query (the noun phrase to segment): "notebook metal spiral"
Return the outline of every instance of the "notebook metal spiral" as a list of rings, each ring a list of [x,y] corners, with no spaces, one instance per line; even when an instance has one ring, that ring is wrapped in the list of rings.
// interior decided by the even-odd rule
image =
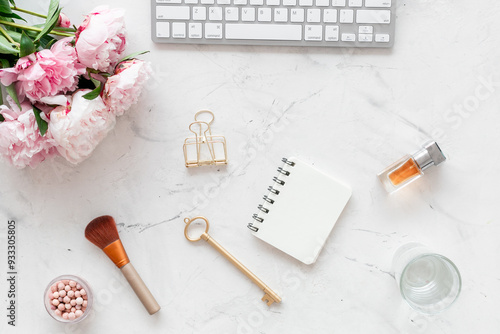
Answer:
[[[263,207],[264,206],[260,204],[258,207],[258,209],[265,213],[268,213],[269,211],[267,208]]]
[[[291,172],[281,167],[276,170],[284,176],[290,176]],[[273,177],[273,181],[279,185],[283,186],[287,182],[277,177]],[[269,192],[275,195],[279,195],[280,191],[276,189],[272,186],[269,186],[268,189]],[[259,216],[259,214],[253,214],[253,219],[260,223],[263,223],[265,219]],[[291,167],[295,167],[295,162],[290,161],[286,158],[282,158],[282,161],[286,164]],[[264,213],[269,213],[270,209],[265,207],[261,204],[257,206],[259,210]],[[268,195],[264,195],[263,198],[268,204],[274,204],[275,200],[271,199]],[[255,233],[260,229],[251,223],[246,226]]]

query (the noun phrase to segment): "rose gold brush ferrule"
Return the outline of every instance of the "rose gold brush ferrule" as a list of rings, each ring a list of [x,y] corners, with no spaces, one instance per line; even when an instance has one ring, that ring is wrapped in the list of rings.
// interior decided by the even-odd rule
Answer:
[[[118,268],[121,268],[130,262],[130,261],[124,248],[120,239],[118,239],[110,244],[104,248],[102,249],[105,253],[113,262]]]

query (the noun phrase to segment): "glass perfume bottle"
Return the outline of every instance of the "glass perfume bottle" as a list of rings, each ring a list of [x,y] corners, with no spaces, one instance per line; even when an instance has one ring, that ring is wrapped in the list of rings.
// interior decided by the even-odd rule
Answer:
[[[446,160],[446,158],[438,145],[435,141],[430,141],[423,145],[422,149],[419,150],[413,154],[407,155],[395,162],[378,174],[378,176],[387,191],[391,193],[402,188],[403,187],[424,175],[423,171],[430,167],[439,165]]]

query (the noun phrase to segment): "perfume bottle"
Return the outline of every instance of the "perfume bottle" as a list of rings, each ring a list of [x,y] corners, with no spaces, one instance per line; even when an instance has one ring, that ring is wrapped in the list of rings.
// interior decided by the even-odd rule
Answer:
[[[435,141],[430,141],[423,145],[423,148],[411,155],[407,155],[394,163],[378,174],[378,176],[387,191],[391,193],[402,188],[408,184],[424,175],[423,171],[430,167],[439,165],[446,160],[446,158],[438,145]]]

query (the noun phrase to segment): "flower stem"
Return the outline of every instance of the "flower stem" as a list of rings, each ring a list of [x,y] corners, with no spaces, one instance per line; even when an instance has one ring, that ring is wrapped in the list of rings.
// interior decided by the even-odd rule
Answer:
[[[30,15],[39,17],[43,18],[47,18],[47,16],[34,12],[24,9],[19,8],[15,6],[11,6],[11,9],[17,11],[29,14]]]
[[[22,25],[17,23],[1,20],[0,19],[0,24],[1,24],[14,27],[25,30],[28,30],[40,32],[43,30],[40,28],[30,26]],[[59,32],[52,30],[49,34],[68,37],[74,37],[74,34]]]
[[[18,48],[20,45],[20,44],[14,41],[12,38],[5,30],[1,25],[0,27],[0,32],[7,38],[9,42],[17,46]]]

